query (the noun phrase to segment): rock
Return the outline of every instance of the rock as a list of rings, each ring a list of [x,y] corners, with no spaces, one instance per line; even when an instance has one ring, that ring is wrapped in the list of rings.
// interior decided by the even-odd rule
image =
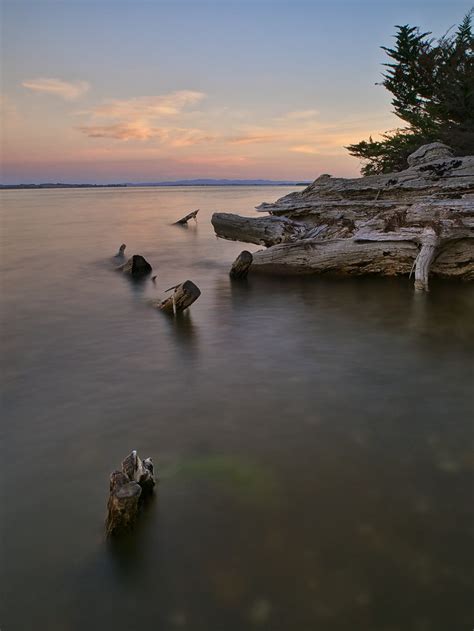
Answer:
[[[440,142],[434,142],[423,146],[422,146],[409,156],[407,160],[410,167],[418,166],[424,164],[438,160],[448,159],[453,157],[452,149],[448,146]]]
[[[301,192],[294,192],[272,203],[262,203],[258,211],[269,213],[267,217],[251,218],[225,213],[214,213],[212,221],[217,236],[267,246],[253,254],[252,270],[285,273],[322,273],[360,275],[370,274],[387,275],[410,275],[414,270],[417,289],[427,290],[430,270],[436,275],[471,280],[474,276],[474,156],[454,157],[448,146],[433,142],[412,154],[410,167],[402,172],[348,179],[322,175]]]

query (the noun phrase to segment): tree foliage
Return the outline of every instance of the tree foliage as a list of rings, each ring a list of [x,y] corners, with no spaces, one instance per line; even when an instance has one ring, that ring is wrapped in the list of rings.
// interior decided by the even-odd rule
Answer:
[[[437,40],[430,37],[431,33],[422,31],[417,27],[406,25],[397,27],[394,48],[382,47],[389,58],[383,78],[382,84],[393,96],[391,103],[395,114],[406,123],[405,127],[385,133],[380,140],[368,139],[347,147],[350,154],[361,159],[365,163],[362,169],[364,175],[389,172],[406,168],[408,155],[425,143],[439,141],[447,143],[459,156],[474,152],[474,38],[472,30],[472,10],[466,16],[453,34],[447,34]]]

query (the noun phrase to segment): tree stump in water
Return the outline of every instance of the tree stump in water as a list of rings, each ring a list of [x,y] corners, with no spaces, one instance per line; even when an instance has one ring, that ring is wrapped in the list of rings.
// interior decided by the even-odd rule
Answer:
[[[129,275],[134,278],[139,278],[143,277],[147,275],[152,272],[152,267],[146,260],[143,256],[139,255],[133,255],[127,262],[117,268],[117,269]]]
[[[192,281],[188,280],[181,284],[171,288],[166,291],[174,290],[171,296],[161,302],[159,309],[167,313],[174,314],[183,311],[196,301],[201,294],[200,290]]]
[[[234,262],[232,266],[229,274],[232,279],[243,279],[247,277],[250,267],[253,261],[253,255],[248,251],[242,251]]]
[[[136,519],[139,507],[139,501],[142,491],[141,486],[135,482],[131,482],[126,475],[119,471],[114,471],[110,477],[110,492],[107,507],[108,511],[106,525],[106,531],[108,536],[127,530],[132,526]]]
[[[175,225],[186,225],[187,223],[190,219],[195,219],[193,220],[197,221],[197,215],[199,211],[199,209],[198,209],[191,212],[179,220],[175,222]]]
[[[113,471],[110,477],[110,489],[107,508],[106,532],[108,536],[118,534],[127,530],[133,525],[137,517],[143,497],[151,493],[155,484],[153,463],[150,457],[142,461],[138,456],[136,451],[132,451],[122,463],[122,471]]]

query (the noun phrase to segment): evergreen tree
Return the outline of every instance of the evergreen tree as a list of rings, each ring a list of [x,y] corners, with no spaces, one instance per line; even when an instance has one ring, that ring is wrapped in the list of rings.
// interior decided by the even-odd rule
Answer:
[[[364,175],[389,172],[406,168],[406,158],[422,144],[435,141],[444,142],[452,147],[459,156],[474,152],[474,37],[472,31],[472,10],[465,17],[453,35],[447,34],[437,40],[430,38],[431,33],[421,32],[419,28],[407,25],[397,26],[394,48],[382,47],[391,60],[383,66],[387,67],[382,84],[393,96],[392,103],[394,113],[406,123],[406,127],[385,133],[379,141],[369,139],[347,147],[351,155],[361,158],[365,163],[362,169]]]

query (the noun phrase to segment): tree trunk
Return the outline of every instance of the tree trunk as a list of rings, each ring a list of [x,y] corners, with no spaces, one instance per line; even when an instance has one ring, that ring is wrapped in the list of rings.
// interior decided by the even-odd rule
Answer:
[[[415,263],[415,282],[414,286],[416,291],[428,291],[429,289],[428,280],[430,267],[435,257],[437,248],[439,244],[439,239],[435,232],[432,228],[427,228],[423,233],[421,240],[421,248]]]
[[[106,532],[108,536],[121,533],[131,528],[137,518],[142,498],[153,491],[155,484],[153,463],[150,457],[142,461],[134,450],[122,461],[122,470],[111,472],[110,481],[109,496],[107,506]]]
[[[197,300],[201,293],[198,287],[191,281],[189,279],[183,283],[169,289],[174,289],[174,290],[172,295],[164,300],[158,305],[161,310],[167,313],[174,314],[184,311],[186,309]]]
[[[106,531],[108,536],[122,532],[130,528],[136,520],[139,508],[139,502],[142,491],[141,487],[138,483],[129,481],[128,477],[120,471],[114,471],[110,477],[110,492],[108,502],[108,512],[106,524]]]
[[[243,217],[229,213],[214,213],[211,220],[217,236],[223,238],[230,240],[242,241],[259,245],[270,246],[303,237],[306,231],[306,227],[289,219],[270,216],[271,217],[255,218]]]
[[[239,255],[232,265],[230,272],[230,277],[233,279],[243,279],[247,277],[250,267],[253,261],[253,255],[248,251],[244,249]]]

